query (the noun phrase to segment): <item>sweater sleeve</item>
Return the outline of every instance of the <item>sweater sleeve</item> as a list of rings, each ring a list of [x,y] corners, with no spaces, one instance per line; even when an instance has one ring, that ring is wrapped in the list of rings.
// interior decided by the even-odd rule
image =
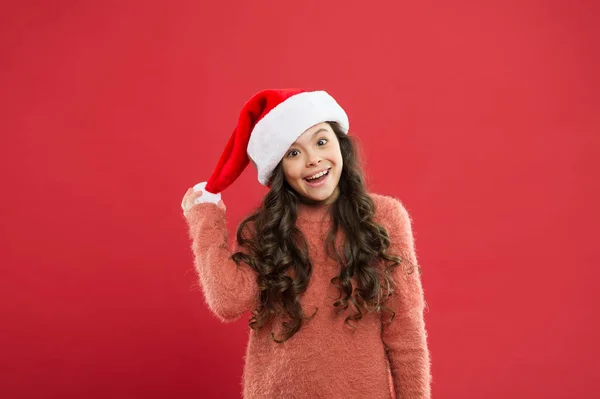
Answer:
[[[387,212],[386,219],[391,243],[387,253],[401,257],[403,261],[392,271],[392,277],[396,285],[394,292],[386,304],[396,313],[391,323],[382,325],[382,339],[387,351],[396,397],[404,399],[431,398],[431,391],[430,354],[428,349],[424,315],[425,300],[418,266],[411,270],[411,264],[417,266],[417,262],[411,225],[411,220],[408,213],[400,201],[394,199],[392,207]],[[386,312],[384,321],[388,321],[390,315]]]
[[[213,203],[200,203],[191,208],[185,215],[189,230],[189,236],[192,242],[191,247],[194,257],[194,265],[199,277],[199,282],[209,309],[223,322],[233,322],[240,318],[244,312],[252,310],[257,306],[258,290],[256,279],[257,274],[251,267],[243,263],[238,266],[231,258],[232,253],[243,250],[235,239],[232,252],[228,246],[228,235],[225,212]]]

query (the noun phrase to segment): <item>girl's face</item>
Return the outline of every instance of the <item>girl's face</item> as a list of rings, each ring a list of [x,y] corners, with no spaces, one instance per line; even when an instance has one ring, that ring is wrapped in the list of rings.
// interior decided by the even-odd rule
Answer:
[[[336,200],[339,194],[338,184],[343,166],[343,162],[338,140],[330,125],[326,123],[319,123],[306,130],[289,148],[282,160],[283,173],[288,184],[300,195],[310,202],[322,202],[329,204]],[[308,179],[316,176],[322,177]],[[323,172],[327,173],[321,176]]]

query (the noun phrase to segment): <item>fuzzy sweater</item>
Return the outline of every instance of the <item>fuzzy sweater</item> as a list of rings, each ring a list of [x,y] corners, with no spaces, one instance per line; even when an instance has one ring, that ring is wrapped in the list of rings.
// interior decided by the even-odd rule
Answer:
[[[297,225],[307,239],[313,271],[307,290],[299,299],[305,315],[311,316],[318,306],[318,311],[312,319],[305,320],[298,332],[281,345],[271,340],[270,333],[275,331],[275,337],[282,338],[281,319],[266,324],[258,331],[250,329],[242,381],[242,394],[244,398],[400,398],[430,398],[430,357],[424,320],[425,301],[419,272],[407,274],[401,266],[395,268],[392,277],[398,286],[387,305],[397,313],[391,324],[381,324],[389,319],[390,314],[366,313],[355,325],[354,331],[344,323],[345,317],[356,312],[352,305],[338,314],[333,304],[339,295],[338,289],[329,281],[340,273],[340,268],[325,252],[325,238],[331,222],[327,207],[309,207],[301,204],[298,214]],[[229,249],[225,212],[212,203],[198,203],[186,214],[195,265],[205,300],[211,312],[223,322],[235,322],[246,312],[256,309],[258,304],[258,290],[255,271],[245,264],[237,266],[231,258],[231,254],[243,249],[234,239],[233,250]],[[390,196],[370,194],[376,205],[375,220],[387,229],[391,242],[388,252],[417,264],[410,216],[400,201]],[[339,233],[335,243],[341,248],[344,233]]]

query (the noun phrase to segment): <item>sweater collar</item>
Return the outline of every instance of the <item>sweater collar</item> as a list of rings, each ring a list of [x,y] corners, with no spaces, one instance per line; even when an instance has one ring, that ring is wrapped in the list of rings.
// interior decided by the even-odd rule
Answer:
[[[297,220],[304,221],[327,221],[331,220],[330,209],[331,211],[332,204],[307,204],[299,201],[297,208]]]

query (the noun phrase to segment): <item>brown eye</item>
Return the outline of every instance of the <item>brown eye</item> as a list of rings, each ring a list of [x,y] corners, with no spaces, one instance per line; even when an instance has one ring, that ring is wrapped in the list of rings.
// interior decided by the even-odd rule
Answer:
[[[293,150],[288,153],[288,158],[292,153],[297,152],[297,150]]]
[[[329,140],[326,140],[328,139],[322,138],[317,142],[325,141],[325,143]],[[324,143],[323,145],[325,145]]]

